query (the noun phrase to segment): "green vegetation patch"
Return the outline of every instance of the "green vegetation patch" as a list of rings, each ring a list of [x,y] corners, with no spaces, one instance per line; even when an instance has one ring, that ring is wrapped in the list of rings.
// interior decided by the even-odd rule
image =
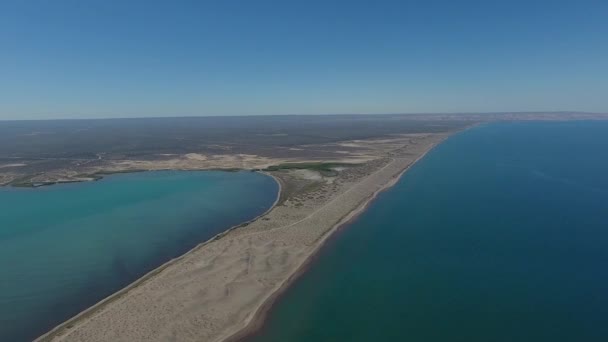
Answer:
[[[266,171],[279,171],[284,170],[305,169],[312,170],[320,172],[324,176],[336,176],[337,172],[333,169],[340,167],[353,167],[359,164],[345,163],[335,163],[313,162],[309,162],[307,163],[287,163],[276,165],[271,166],[263,170]]]

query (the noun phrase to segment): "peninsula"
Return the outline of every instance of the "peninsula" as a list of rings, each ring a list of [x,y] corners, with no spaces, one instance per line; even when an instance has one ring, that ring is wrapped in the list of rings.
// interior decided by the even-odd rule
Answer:
[[[204,243],[180,258],[172,261],[142,279],[135,284],[107,299],[45,335],[38,341],[219,341],[237,339],[255,326],[263,311],[277,294],[294,279],[310,258],[332,232],[359,213],[376,194],[395,182],[399,175],[434,146],[447,137],[447,133],[405,135],[389,143],[400,145],[377,159],[354,166],[338,166],[330,168],[334,173],[306,169],[290,168],[268,171],[282,186],[281,200],[270,212],[247,225],[230,231],[208,243]]]

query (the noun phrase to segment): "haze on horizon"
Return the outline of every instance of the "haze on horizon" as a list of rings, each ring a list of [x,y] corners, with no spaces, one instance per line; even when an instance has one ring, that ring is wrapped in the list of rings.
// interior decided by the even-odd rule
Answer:
[[[511,1],[507,2],[473,1],[312,1],[300,2],[274,1],[13,1],[0,3],[0,119],[96,118],[219,115],[383,113],[543,111],[575,111],[608,112],[608,1]]]

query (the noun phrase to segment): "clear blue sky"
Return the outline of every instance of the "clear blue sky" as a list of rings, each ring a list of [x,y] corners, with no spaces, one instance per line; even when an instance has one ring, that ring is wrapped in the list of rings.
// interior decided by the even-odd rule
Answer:
[[[608,112],[608,1],[490,1],[431,0],[419,1],[328,1],[305,0],[296,1],[228,0],[206,1],[168,1],[0,0],[0,119],[101,117],[282,114],[523,111],[570,110]]]

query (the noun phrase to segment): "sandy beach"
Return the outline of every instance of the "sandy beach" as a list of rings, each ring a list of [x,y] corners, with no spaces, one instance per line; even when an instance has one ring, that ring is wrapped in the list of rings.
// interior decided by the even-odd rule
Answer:
[[[359,214],[378,193],[393,185],[408,168],[449,135],[449,133],[418,133],[401,140],[402,144],[379,154],[378,158],[340,171],[335,175],[313,175],[299,171],[274,171],[269,173],[281,184],[281,196],[275,206],[268,212],[252,222],[246,223],[198,246],[186,254],[158,268],[123,290],[109,297],[41,337],[37,341],[229,341],[238,340],[255,330],[263,320],[264,314],[274,300],[297,276],[330,235],[341,226]]]

